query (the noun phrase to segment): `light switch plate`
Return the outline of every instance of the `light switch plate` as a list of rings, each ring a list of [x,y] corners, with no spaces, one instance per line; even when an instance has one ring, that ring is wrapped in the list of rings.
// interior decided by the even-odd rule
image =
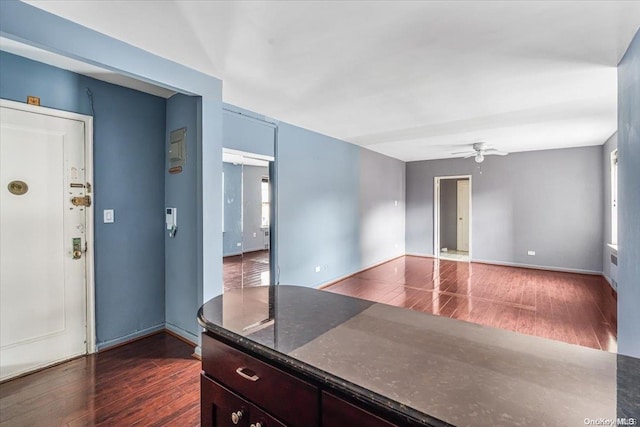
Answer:
[[[103,221],[105,224],[108,223],[113,223],[115,218],[114,217],[114,210],[112,209],[107,209],[103,211]]]

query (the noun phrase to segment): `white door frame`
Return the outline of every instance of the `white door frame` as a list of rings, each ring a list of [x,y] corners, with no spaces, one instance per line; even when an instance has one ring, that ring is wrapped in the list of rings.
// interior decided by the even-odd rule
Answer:
[[[83,122],[85,126],[85,181],[93,186],[90,193],[93,203],[85,209],[86,215],[86,234],[87,250],[85,253],[85,262],[86,268],[85,273],[86,295],[86,350],[87,354],[96,353],[95,312],[94,242],[94,205],[95,201],[93,183],[93,117],[91,116],[44,107],[32,105],[4,99],[0,99],[0,106],[16,110],[40,114]]]
[[[451,176],[438,176],[434,177],[434,226],[433,230],[434,254],[434,258],[440,258],[440,217],[439,213],[440,209],[440,181],[448,179],[469,179],[469,261],[472,261],[472,175],[453,175]]]

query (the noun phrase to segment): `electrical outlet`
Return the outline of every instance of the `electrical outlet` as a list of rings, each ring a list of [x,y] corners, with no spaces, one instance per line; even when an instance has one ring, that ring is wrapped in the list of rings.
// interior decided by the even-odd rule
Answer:
[[[240,243],[239,241],[237,244],[237,247],[241,247],[242,245],[241,241]]]
[[[254,239],[256,236],[257,238],[257,234],[255,231],[253,234]]]
[[[394,202],[395,206],[398,206],[398,202],[396,199]]]
[[[536,255],[535,251],[529,251],[526,253],[530,256],[534,256]]]
[[[315,273],[317,273],[321,271],[321,267],[320,266],[316,266],[315,269]]]

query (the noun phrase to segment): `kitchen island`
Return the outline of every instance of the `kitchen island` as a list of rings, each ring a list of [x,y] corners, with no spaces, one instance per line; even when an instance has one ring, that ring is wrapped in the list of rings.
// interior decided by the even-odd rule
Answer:
[[[205,331],[202,338],[203,363],[202,392],[203,425],[243,425],[254,427],[273,425],[332,425],[521,426],[583,426],[587,420],[614,419],[618,416],[635,416],[640,400],[640,360],[597,350],[493,328],[302,287],[281,285],[232,290],[202,305],[198,318]]]

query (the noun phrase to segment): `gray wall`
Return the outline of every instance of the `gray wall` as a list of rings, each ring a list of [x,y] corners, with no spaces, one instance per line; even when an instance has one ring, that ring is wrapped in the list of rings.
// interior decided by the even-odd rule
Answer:
[[[445,248],[452,250],[457,249],[457,179],[440,180],[440,249]]]
[[[619,253],[618,276],[618,352],[624,354],[640,358],[640,311],[638,307],[640,303],[640,33],[637,33],[618,67],[618,108],[619,200]]]
[[[237,255],[242,253],[242,165],[236,165],[229,163],[223,163],[224,181],[224,221],[223,244],[223,256]]]
[[[607,245],[612,242],[611,229],[611,157],[611,152],[617,148],[617,132],[610,137],[602,147],[603,186],[603,195],[604,199],[603,208],[603,274],[609,283],[615,288],[617,287],[617,266],[611,262],[612,249]]]
[[[264,240],[264,232],[261,228],[262,209],[261,188],[262,177],[269,177],[269,171],[267,167],[243,165],[243,228],[242,251],[247,252],[265,249]]]
[[[406,244],[408,253],[433,255],[433,186],[435,176],[472,174],[472,213],[471,230],[473,259],[508,264],[528,265],[594,272],[602,272],[602,229],[603,217],[602,202],[602,146],[588,147],[520,153],[514,153],[504,157],[488,155],[483,164],[477,164],[471,159],[450,159],[407,163],[407,211]],[[536,250],[536,256],[527,256],[527,250]]]
[[[405,246],[404,238],[405,220],[405,163],[371,151],[363,148],[358,148],[360,161],[360,211],[359,215],[360,237],[360,250],[361,258],[357,269],[361,269],[404,254]]]

